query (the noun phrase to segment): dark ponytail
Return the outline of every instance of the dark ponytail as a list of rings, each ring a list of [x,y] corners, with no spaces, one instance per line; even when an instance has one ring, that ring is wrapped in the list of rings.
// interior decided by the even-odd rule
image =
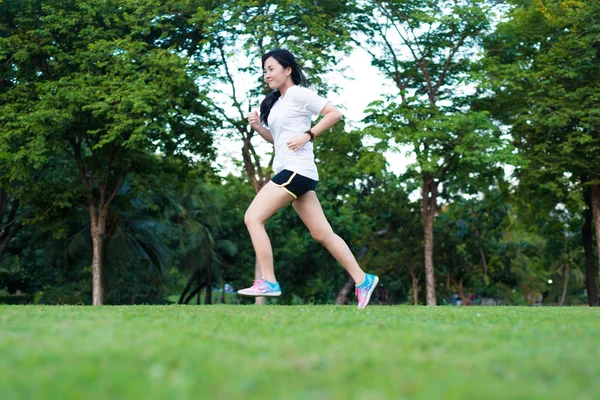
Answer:
[[[297,64],[296,60],[293,54],[287,50],[283,49],[276,49],[267,53],[262,56],[262,66],[264,70],[265,61],[272,56],[278,63],[282,65],[284,69],[288,67],[292,68],[292,81],[297,85],[307,87],[308,83],[303,68]],[[280,98],[281,94],[278,89],[265,97],[260,106],[260,120],[268,127],[268,119],[271,109],[277,100]]]

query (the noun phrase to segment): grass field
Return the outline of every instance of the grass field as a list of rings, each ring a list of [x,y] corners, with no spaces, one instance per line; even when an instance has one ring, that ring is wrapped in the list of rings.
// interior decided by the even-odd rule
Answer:
[[[216,306],[132,306],[116,307],[0,306],[0,399],[402,399],[598,399],[600,394],[600,308],[449,307],[373,306],[359,312],[351,306]]]

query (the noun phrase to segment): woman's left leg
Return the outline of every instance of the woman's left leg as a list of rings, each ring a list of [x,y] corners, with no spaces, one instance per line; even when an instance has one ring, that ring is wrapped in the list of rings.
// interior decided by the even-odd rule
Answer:
[[[272,247],[268,235],[265,229],[265,223],[270,217],[293,200],[293,197],[279,187],[270,180],[257,194],[247,210],[245,216],[245,223],[250,234],[253,246],[255,250],[257,261],[262,273],[262,277],[275,284],[276,280],[274,272]]]
[[[360,285],[365,279],[365,273],[360,267],[345,241],[340,237],[334,233],[324,214],[319,201],[314,191],[309,191],[291,203],[297,213],[309,230],[313,238],[322,244],[346,270],[352,277],[356,283],[356,285]]]

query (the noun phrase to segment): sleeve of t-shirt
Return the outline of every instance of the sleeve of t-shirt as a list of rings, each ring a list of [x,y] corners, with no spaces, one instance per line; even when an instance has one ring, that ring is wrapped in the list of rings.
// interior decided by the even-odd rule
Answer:
[[[300,99],[305,109],[315,115],[319,114],[328,102],[328,100],[320,96],[316,93],[309,89],[301,87],[300,94]]]

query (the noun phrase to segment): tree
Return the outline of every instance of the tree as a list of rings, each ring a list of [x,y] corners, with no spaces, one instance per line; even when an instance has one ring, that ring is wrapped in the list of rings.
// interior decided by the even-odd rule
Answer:
[[[486,68],[493,94],[493,106],[496,116],[509,126],[516,145],[527,161],[526,167],[516,171],[523,185],[535,188],[538,195],[555,197],[555,203],[574,203],[568,198],[579,197],[579,211],[583,216],[582,236],[585,253],[586,284],[589,304],[594,305],[598,302],[592,226],[595,219],[597,247],[600,251],[600,174],[600,119],[598,115],[600,80],[597,72],[600,65],[600,7],[597,2],[563,1],[515,1],[506,21],[498,25],[497,29],[488,39],[486,45]]]
[[[214,125],[208,114],[205,92],[199,90],[195,82],[199,69],[191,60],[201,42],[207,40],[206,27],[198,16],[206,16],[207,12],[201,5],[176,2],[95,0],[89,2],[28,0],[1,3],[2,40],[0,46],[0,61],[11,72],[10,89],[0,94],[0,136],[3,141],[20,140],[23,144],[12,158],[40,164],[52,153],[67,153],[79,174],[81,186],[69,189],[85,195],[93,244],[93,305],[103,304],[102,263],[102,250],[110,206],[128,174],[143,174],[156,151],[185,158],[185,150],[204,157],[211,154],[211,129]],[[189,21],[195,15],[195,26],[181,27],[181,21]],[[62,203],[63,208],[74,204]]]
[[[468,86],[476,86],[478,82],[473,70],[483,33],[489,29],[493,9],[483,1],[362,1],[358,10],[354,43],[371,55],[372,62],[396,88],[396,95],[372,104],[366,122],[371,124],[370,133],[400,152],[401,146],[410,146],[416,157],[416,163],[412,166],[413,176],[420,181],[422,222],[424,229],[424,256],[427,305],[436,305],[433,253],[434,247],[434,223],[439,198],[464,193],[473,193],[491,176],[501,174],[500,164],[510,160],[509,146],[485,111],[475,109],[472,105],[473,96],[465,94]]]

